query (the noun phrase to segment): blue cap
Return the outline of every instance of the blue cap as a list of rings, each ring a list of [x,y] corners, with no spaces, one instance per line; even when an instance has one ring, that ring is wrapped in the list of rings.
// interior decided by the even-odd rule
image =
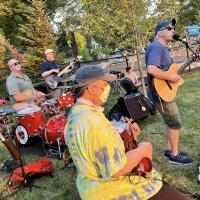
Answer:
[[[112,81],[116,80],[117,77],[116,76],[112,74],[106,73],[104,69],[102,64],[100,65],[87,65],[83,66],[76,70],[75,75],[74,82],[75,80],[76,87],[81,87],[87,85],[100,79],[104,80],[109,82]]]
[[[176,20],[174,19],[169,19],[171,20],[166,20],[162,22],[159,23],[156,27],[155,32],[155,36],[159,30],[160,31],[162,28],[166,27],[171,24],[173,27],[176,23]]]

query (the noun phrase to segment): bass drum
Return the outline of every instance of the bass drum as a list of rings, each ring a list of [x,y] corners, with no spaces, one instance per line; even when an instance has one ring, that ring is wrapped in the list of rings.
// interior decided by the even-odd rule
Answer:
[[[40,109],[40,111],[29,114],[25,114],[21,115],[17,114],[18,122],[18,126],[20,125],[24,127],[27,131],[29,136],[31,137],[35,136],[40,135],[41,131],[44,127],[44,115],[42,111]]]
[[[48,121],[46,125],[48,125],[47,126],[45,130],[44,137],[44,142],[49,145],[56,148],[60,145],[67,145],[65,144],[64,135],[64,129],[67,122],[67,118],[62,117],[52,116]]]

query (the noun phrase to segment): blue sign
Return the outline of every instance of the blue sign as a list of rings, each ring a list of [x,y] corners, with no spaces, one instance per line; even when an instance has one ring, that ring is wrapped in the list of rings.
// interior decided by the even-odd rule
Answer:
[[[200,33],[200,26],[198,25],[191,25],[186,27],[187,31],[187,35],[190,36],[198,36]]]

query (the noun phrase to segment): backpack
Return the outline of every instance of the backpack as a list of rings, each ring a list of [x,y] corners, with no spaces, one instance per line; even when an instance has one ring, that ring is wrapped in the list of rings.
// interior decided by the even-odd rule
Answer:
[[[29,187],[30,188],[30,180],[39,175],[45,174],[49,174],[52,175],[53,170],[53,166],[52,162],[48,159],[42,159],[30,164],[28,164],[21,167],[16,168],[11,174],[8,180],[7,181],[8,188],[12,190],[24,185]]]

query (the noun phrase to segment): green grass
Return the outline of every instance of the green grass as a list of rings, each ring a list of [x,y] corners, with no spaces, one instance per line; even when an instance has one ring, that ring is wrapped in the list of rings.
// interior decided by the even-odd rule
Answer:
[[[198,167],[200,164],[200,134],[199,129],[200,125],[200,91],[199,87],[200,83],[200,73],[184,74],[185,84],[178,90],[177,101],[182,121],[183,127],[181,130],[180,139],[180,148],[188,152],[194,158],[194,163],[190,166],[184,167],[171,164],[165,159],[163,157],[164,142],[163,129],[163,122],[160,115],[152,116],[139,122],[139,124],[142,130],[142,134],[139,140],[148,141],[152,142],[154,149],[153,165],[163,176],[165,180],[178,189],[192,195],[200,196],[200,190],[197,181]],[[63,161],[53,160],[55,172],[54,173],[54,177],[46,176],[43,177],[34,181],[34,185],[35,185],[41,188],[33,188],[32,193],[23,187],[18,190],[12,196],[12,191],[7,191],[3,189],[4,183],[6,179],[10,175],[0,172],[0,200],[4,196],[9,196],[4,199],[13,200],[36,200],[40,199],[47,200],[69,200],[73,199],[76,193],[75,177],[73,168],[62,170],[59,169],[63,166]],[[0,145],[0,162],[11,158],[7,150],[1,142]],[[105,112],[109,111],[116,101],[118,94],[116,93],[112,93],[109,98],[109,100],[105,107]],[[31,155],[26,155],[26,162],[32,162],[39,157]]]

